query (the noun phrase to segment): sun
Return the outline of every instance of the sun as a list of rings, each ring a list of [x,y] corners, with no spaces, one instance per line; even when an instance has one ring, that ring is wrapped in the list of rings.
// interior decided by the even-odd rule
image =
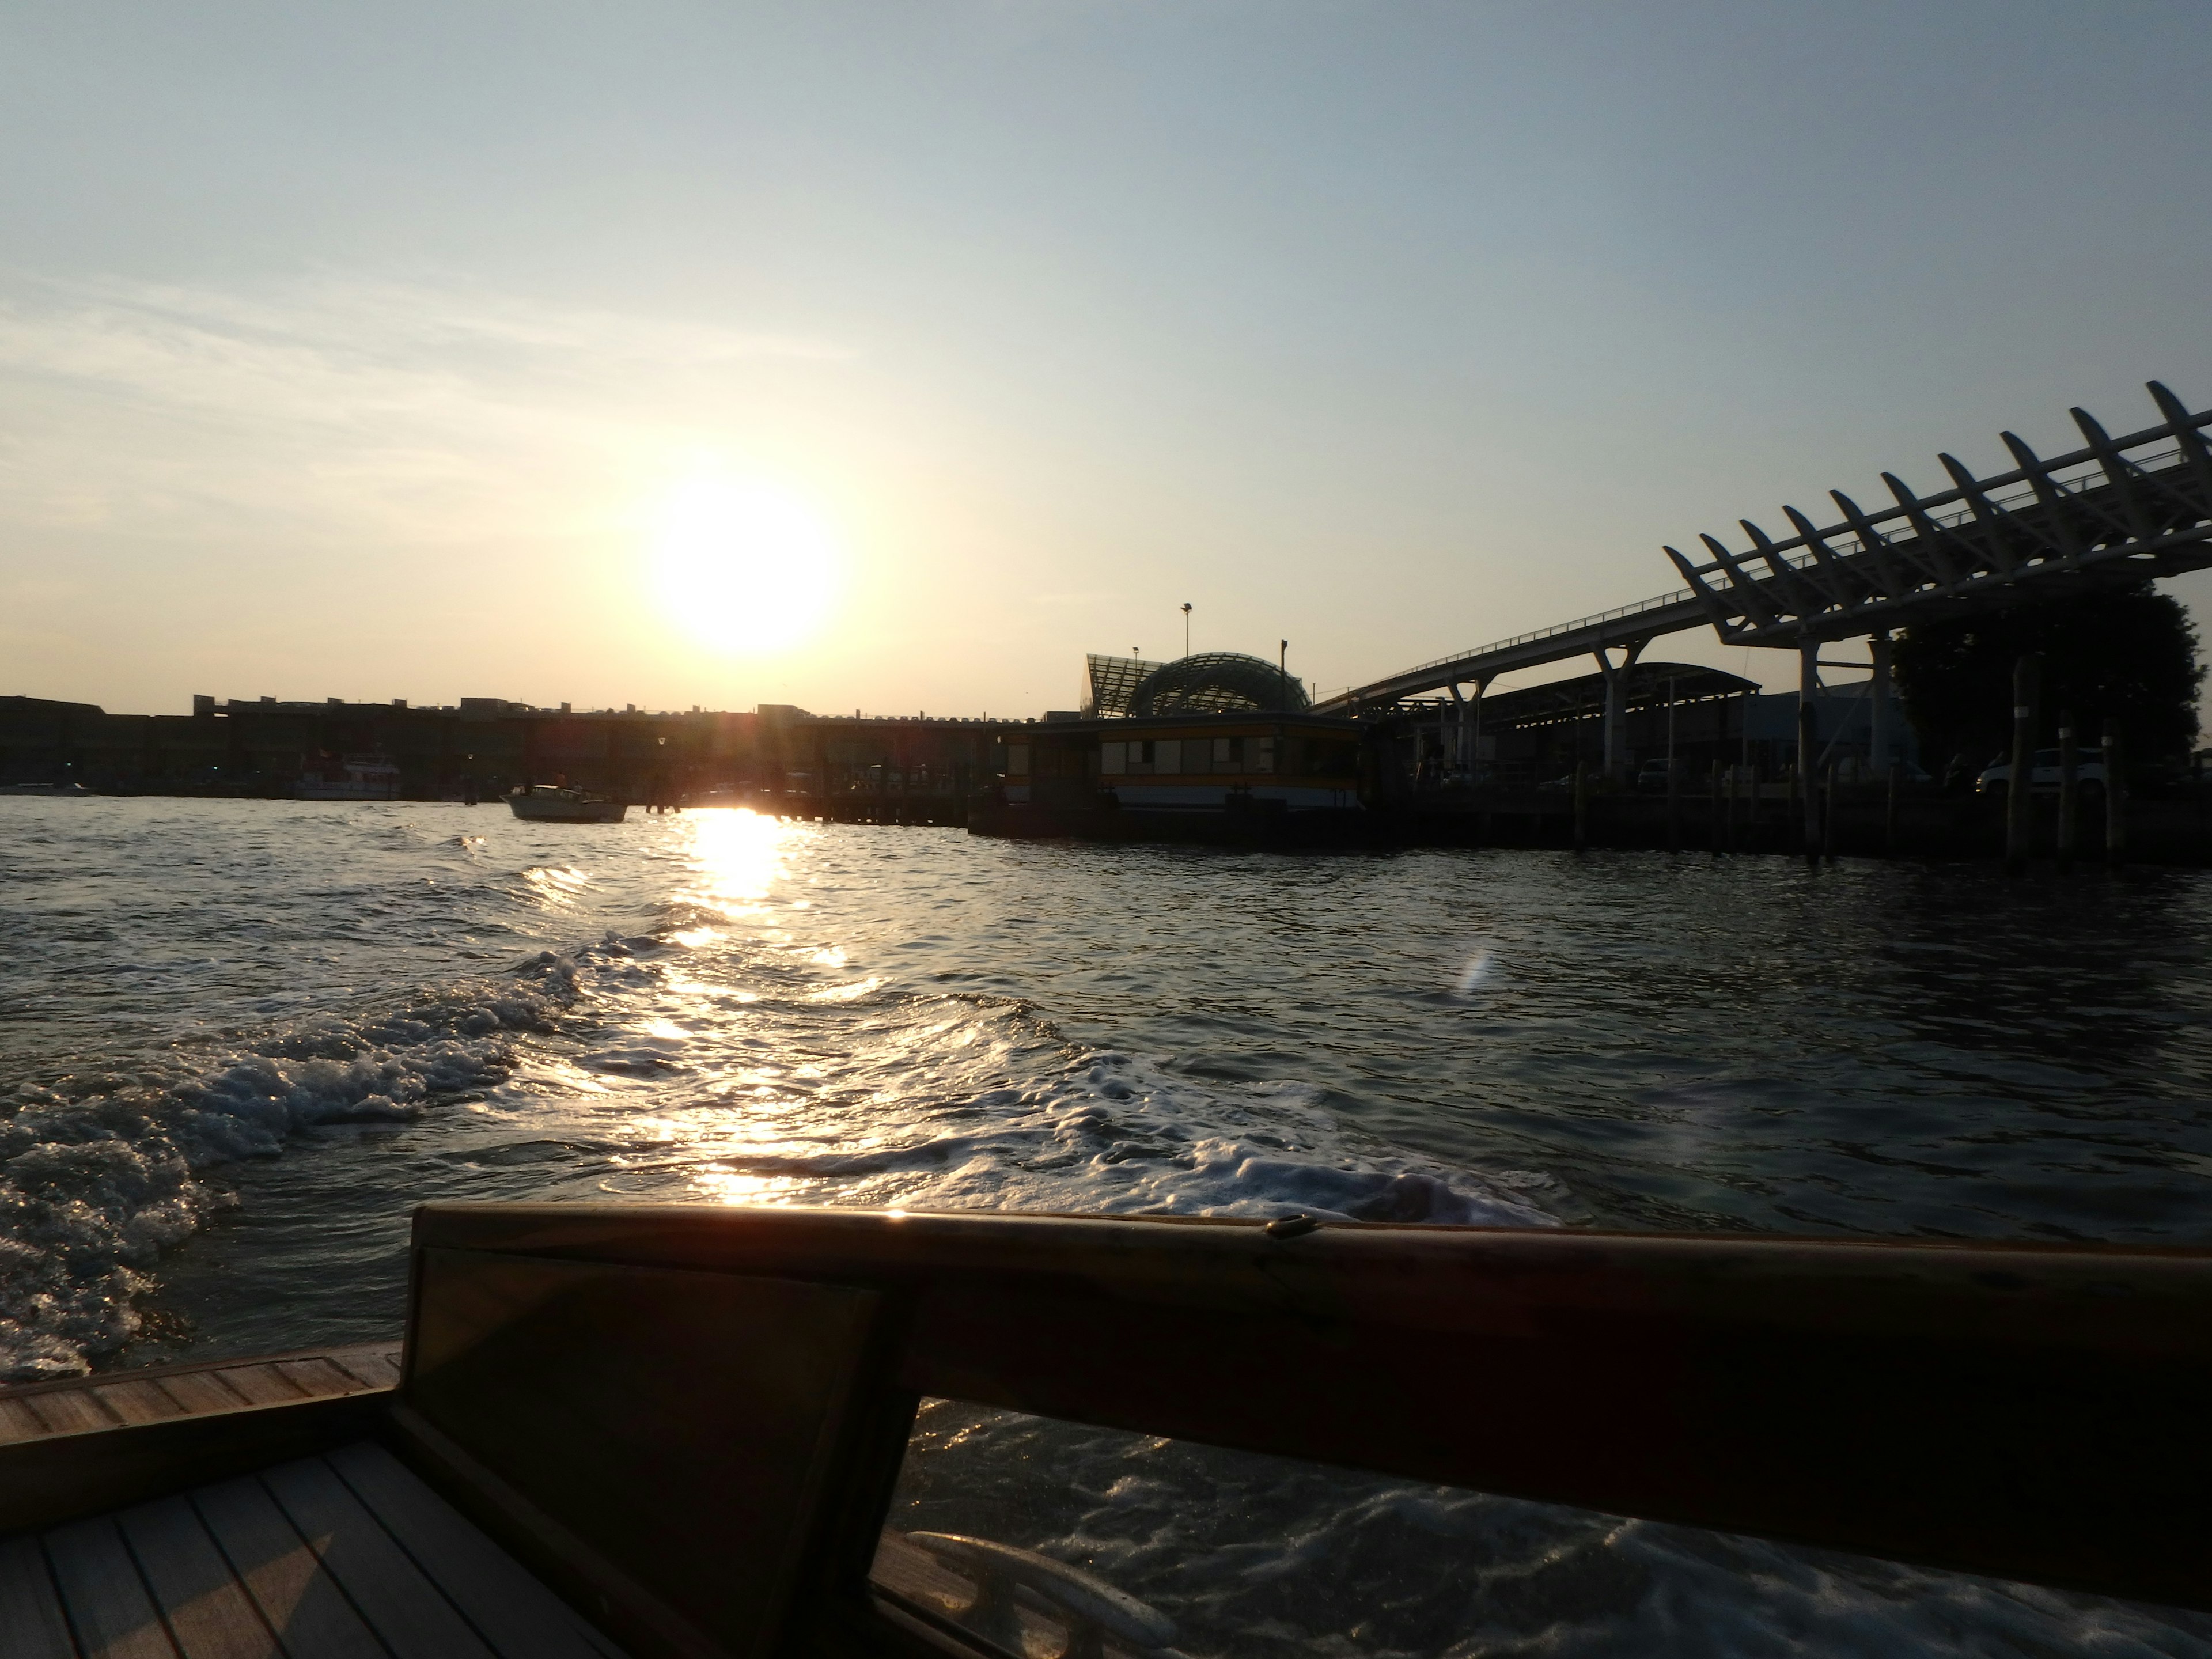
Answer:
[[[798,496],[761,481],[709,475],[696,477],[673,488],[662,504],[653,548],[652,574],[656,598],[670,620],[712,648],[733,654],[770,653],[793,647],[811,636],[823,623],[837,590],[841,563],[836,539],[826,522]]]

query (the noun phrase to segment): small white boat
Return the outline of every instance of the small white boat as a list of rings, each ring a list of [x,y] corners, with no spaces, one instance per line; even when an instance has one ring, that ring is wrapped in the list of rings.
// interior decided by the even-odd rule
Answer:
[[[540,785],[517,789],[506,798],[514,816],[526,821],[562,823],[620,823],[625,818],[627,805],[576,787]]]
[[[311,800],[393,800],[398,798],[401,773],[397,764],[382,756],[345,756],[337,768],[303,774],[296,782],[296,798]]]

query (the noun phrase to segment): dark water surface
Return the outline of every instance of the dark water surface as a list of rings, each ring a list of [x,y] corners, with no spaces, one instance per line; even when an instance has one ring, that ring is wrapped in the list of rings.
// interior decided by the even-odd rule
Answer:
[[[0,799],[0,1367],[11,1376],[381,1334],[398,1318],[406,1206],[429,1197],[971,1206],[1838,1233],[2212,1243],[2212,878],[2165,869],[2015,884],[1977,868],[1506,850],[1301,857],[976,841],[956,831],[789,824],[732,811],[580,827],[520,824],[494,806]],[[1698,1651],[2196,1652],[2193,1624],[1888,1568],[1850,1574],[1780,1550],[1704,1571],[1698,1536],[1449,1493],[1429,1534],[1521,1572],[1556,1548],[1555,1608],[1514,1632],[1464,1633],[1468,1653]],[[1360,1653],[1447,1650],[1305,1629],[1296,1640]],[[952,1437],[973,1455],[1028,1425]],[[1031,1540],[1079,1560],[1081,1545],[1049,1528]]]

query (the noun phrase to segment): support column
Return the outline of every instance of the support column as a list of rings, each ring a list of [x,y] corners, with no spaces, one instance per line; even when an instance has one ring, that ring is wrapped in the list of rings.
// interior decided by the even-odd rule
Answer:
[[[2074,865],[2077,838],[2078,793],[2076,774],[2078,756],[2072,711],[2062,708],[2058,716],[2058,734],[2060,747],[2060,781],[2057,841],[2057,863],[2061,874],[2070,872]]]
[[[1609,780],[1614,775],[1619,748],[1618,720],[1620,700],[1619,675],[1607,649],[1601,647],[1595,653],[1601,672],[1604,699],[1601,722],[1601,773]]]
[[[1468,748],[1468,703],[1456,681],[1446,686],[1454,707],[1454,727],[1449,749],[1449,769],[1466,770]]]
[[[2038,708],[2042,659],[2037,653],[2027,653],[2017,659],[2014,676],[2014,731],[2006,796],[2006,867],[2008,874],[2016,877],[2027,874],[2032,831],[2032,780],[2035,745],[2039,733]]]
[[[1610,659],[1609,648],[1601,647],[1594,653],[1599,662],[1603,683],[1605,702],[1602,725],[1603,751],[1602,768],[1607,781],[1617,785],[1624,781],[1621,775],[1626,763],[1622,676],[1633,665],[1647,641],[1635,641],[1622,647],[1624,657],[1618,667]]]
[[[1800,642],[1800,680],[1797,716],[1797,756],[1793,775],[1803,814],[1802,846],[1808,861],[1817,859],[1820,842],[1818,793],[1813,786],[1811,775],[1816,741],[1815,702],[1819,693],[1818,660],[1819,641],[1806,638]]]
[[[1893,707],[1892,698],[1892,637],[1886,630],[1875,633],[1869,641],[1872,661],[1872,675],[1869,694],[1870,703],[1869,767],[1875,776],[1886,775],[1892,762]]]
[[[2126,852],[2126,814],[2127,795],[2122,724],[2118,718],[2107,718],[2103,725],[2102,757],[2105,769],[2106,826],[2106,849],[2107,863],[2115,868],[2124,862]]]

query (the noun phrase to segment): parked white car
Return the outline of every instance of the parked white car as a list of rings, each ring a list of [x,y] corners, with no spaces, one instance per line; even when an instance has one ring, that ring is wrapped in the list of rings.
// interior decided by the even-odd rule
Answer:
[[[2061,751],[2057,748],[2037,750],[2033,756],[2029,782],[2030,793],[2057,793],[2061,788]],[[2101,793],[2106,787],[2106,770],[2101,758],[2091,758],[2098,750],[2077,751],[2075,771],[2076,787],[2085,793]],[[1978,775],[1977,793],[2002,794],[2009,789],[2012,769],[2008,761],[1987,767]]]

